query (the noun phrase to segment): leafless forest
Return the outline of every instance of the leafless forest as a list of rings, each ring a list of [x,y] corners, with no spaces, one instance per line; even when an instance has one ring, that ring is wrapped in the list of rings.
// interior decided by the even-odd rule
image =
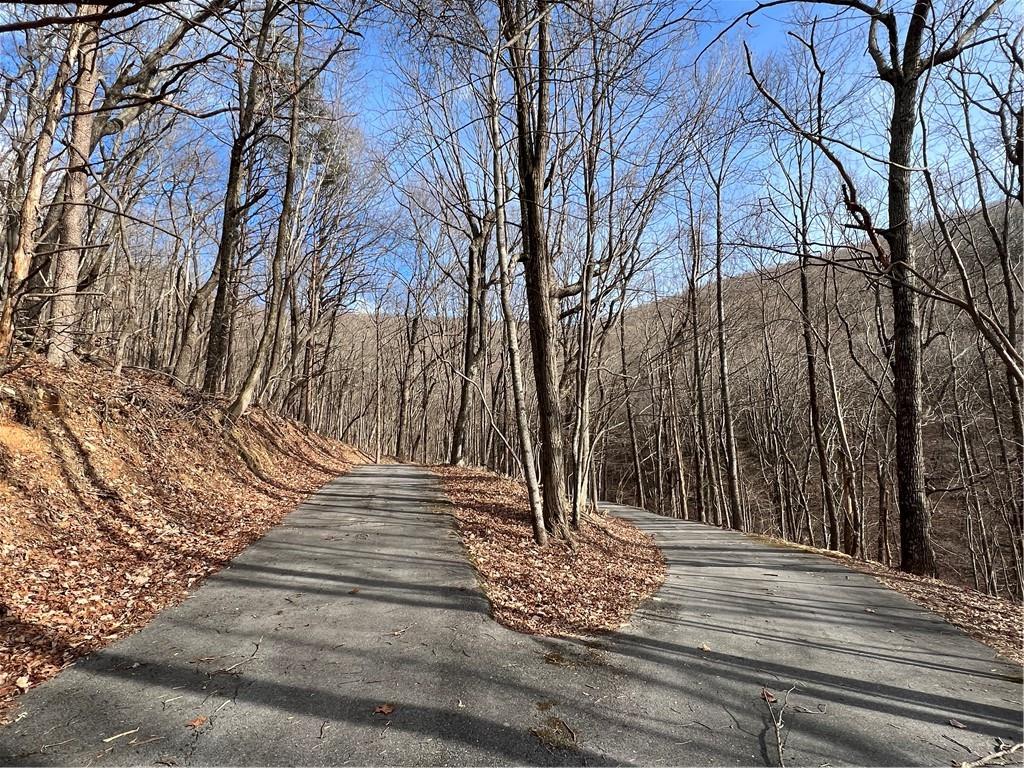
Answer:
[[[0,350],[7,373],[37,354],[59,367],[85,365],[157,371],[177,386],[223,400],[233,420],[267,407],[382,458],[486,466],[523,479],[529,488],[536,542],[570,537],[598,500],[624,501],[672,516],[779,537],[965,583],[991,594],[1021,597],[1024,423],[1021,321],[1024,196],[1024,39],[1018,6],[996,0],[677,3],[666,0],[390,0],[192,0],[185,2],[6,4],[0,12],[0,197],[2,201]]]

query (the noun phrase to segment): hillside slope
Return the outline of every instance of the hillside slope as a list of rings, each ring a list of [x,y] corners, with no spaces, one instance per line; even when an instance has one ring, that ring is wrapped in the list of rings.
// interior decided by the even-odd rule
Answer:
[[[358,451],[269,413],[257,411],[225,432],[219,403],[180,392],[157,378],[139,374],[116,377],[87,365],[59,372],[37,359],[0,379],[0,709],[16,694],[50,677],[76,659],[145,625],[156,612],[183,599],[203,577],[219,568],[284,517],[296,503],[331,478],[366,460]]]

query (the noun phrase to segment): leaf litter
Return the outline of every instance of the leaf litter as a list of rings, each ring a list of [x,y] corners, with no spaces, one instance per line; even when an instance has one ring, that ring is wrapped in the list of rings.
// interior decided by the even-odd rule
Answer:
[[[51,677],[81,657],[141,628],[158,612],[183,600],[201,582],[276,524],[304,497],[365,458],[351,448],[313,433],[294,423],[258,409],[224,432],[224,401],[177,391],[157,375],[131,371],[120,378],[87,363],[61,372],[32,357],[26,365],[0,378],[0,720],[17,695]]]
[[[571,544],[554,540],[541,549],[533,541],[527,493],[522,483],[479,468],[433,466],[453,506],[456,525],[497,621],[519,632],[552,636],[575,637],[616,629],[626,623],[640,604],[655,593],[664,581],[666,570],[664,558],[651,537],[627,521],[606,514],[588,514]]]

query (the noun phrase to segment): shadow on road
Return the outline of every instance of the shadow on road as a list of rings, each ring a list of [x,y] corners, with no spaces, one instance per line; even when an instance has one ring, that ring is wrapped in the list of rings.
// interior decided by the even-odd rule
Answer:
[[[789,764],[931,765],[968,759],[987,750],[994,737],[1020,740],[1020,679],[979,644],[870,579],[804,553],[780,551],[716,529],[622,511],[658,538],[669,564],[668,582],[627,628],[588,640],[556,640],[518,635],[494,624],[442,505],[439,487],[425,469],[389,466],[361,468],[325,488],[181,605],[161,615],[148,627],[21,698],[22,719],[0,732],[0,763],[77,764],[91,763],[314,764],[776,764],[775,731],[761,690],[766,686],[781,699],[793,688],[785,718]],[[573,742],[559,748],[544,736],[551,723],[564,725]]]

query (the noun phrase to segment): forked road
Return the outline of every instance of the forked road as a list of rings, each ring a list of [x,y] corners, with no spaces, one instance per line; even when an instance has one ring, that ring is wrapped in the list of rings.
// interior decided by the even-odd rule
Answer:
[[[670,564],[667,584],[626,630],[588,642],[554,641],[519,635],[494,624],[448,519],[439,487],[428,471],[410,467],[366,466],[328,485],[181,605],[162,614],[146,628],[21,697],[17,723],[0,730],[0,762],[19,764],[588,764],[777,765],[776,736],[761,689],[766,686],[781,700],[792,687],[784,717],[787,765],[949,765],[987,754],[996,738],[1021,741],[1021,673],[966,636],[870,578],[818,557],[759,544],[740,535],[627,510],[616,510],[655,535]],[[562,736],[543,738],[546,723]]]

